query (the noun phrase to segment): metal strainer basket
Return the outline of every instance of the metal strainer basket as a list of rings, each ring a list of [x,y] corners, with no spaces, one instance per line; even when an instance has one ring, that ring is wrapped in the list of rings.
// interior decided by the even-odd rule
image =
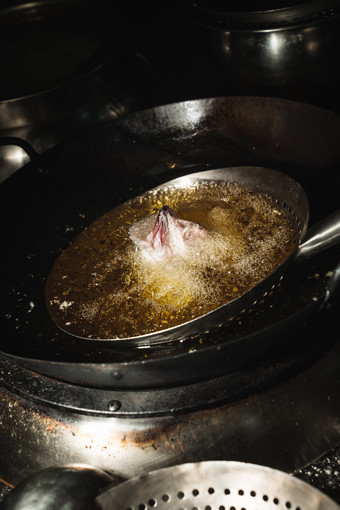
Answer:
[[[283,509],[300,510],[339,510],[340,506],[323,493],[304,482],[286,473],[266,467],[247,463],[228,461],[208,461],[204,462],[185,464],[154,471],[147,475],[131,479],[117,486],[110,487],[97,497],[97,501],[103,510],[147,510],[151,509],[168,510],[275,510]]]

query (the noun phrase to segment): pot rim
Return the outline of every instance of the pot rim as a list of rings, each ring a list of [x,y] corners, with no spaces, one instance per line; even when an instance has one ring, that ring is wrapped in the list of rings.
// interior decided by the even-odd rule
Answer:
[[[249,10],[225,10],[212,5],[206,6],[204,0],[188,0],[194,21],[200,24],[221,29],[226,29],[238,31],[246,31],[244,30],[259,31],[277,29],[297,28],[303,26],[317,25],[334,19],[338,19],[340,14],[339,4],[334,0],[312,0],[304,3],[299,2],[294,5],[290,6],[269,9]]]

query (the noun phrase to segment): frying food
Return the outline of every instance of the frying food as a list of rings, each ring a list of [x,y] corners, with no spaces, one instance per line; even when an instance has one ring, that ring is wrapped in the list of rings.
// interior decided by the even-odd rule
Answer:
[[[191,221],[181,220],[175,212],[170,207],[165,205],[160,210],[157,216],[154,226],[154,214],[133,224],[129,232],[131,240],[142,250],[145,257],[156,261],[164,260],[168,256],[184,256],[197,239],[201,239],[207,236],[207,231],[200,225]]]
[[[100,339],[129,338],[164,330],[197,318],[241,296],[278,267],[296,248],[297,238],[294,224],[284,210],[267,196],[257,194],[233,182],[199,181],[187,188],[170,187],[152,190],[115,208],[87,227],[62,254],[55,263],[46,284],[46,301],[51,316],[62,329],[80,337]]]

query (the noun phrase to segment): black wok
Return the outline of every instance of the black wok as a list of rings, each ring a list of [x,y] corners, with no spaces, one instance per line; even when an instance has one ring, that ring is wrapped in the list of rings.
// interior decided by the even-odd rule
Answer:
[[[309,198],[312,222],[319,220],[337,208],[338,171],[340,160],[340,118],[330,112],[311,106],[278,99],[262,98],[230,97],[191,101],[165,106],[134,114],[96,128],[38,157],[3,183],[0,192],[0,209],[4,220],[1,226],[3,283],[1,293],[1,352],[42,373],[68,381],[97,386],[148,386],[170,384],[201,379],[237,369],[288,343],[315,311],[319,311],[334,283],[324,276],[337,265],[338,253],[336,248],[310,262],[304,262],[292,271],[277,290],[240,324],[234,323],[194,338],[148,349],[117,348],[102,342],[98,343],[74,338],[58,329],[48,315],[44,300],[44,284],[56,258],[85,226],[116,205],[166,181],[188,173],[228,166],[262,166],[284,171],[301,183]],[[319,270],[321,278],[311,278]]]

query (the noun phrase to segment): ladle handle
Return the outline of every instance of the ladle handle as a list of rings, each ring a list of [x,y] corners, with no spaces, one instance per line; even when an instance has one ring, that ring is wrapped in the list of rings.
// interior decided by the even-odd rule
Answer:
[[[309,228],[303,242],[299,247],[296,256],[297,260],[303,260],[311,257],[339,243],[340,243],[340,208],[316,224]]]

